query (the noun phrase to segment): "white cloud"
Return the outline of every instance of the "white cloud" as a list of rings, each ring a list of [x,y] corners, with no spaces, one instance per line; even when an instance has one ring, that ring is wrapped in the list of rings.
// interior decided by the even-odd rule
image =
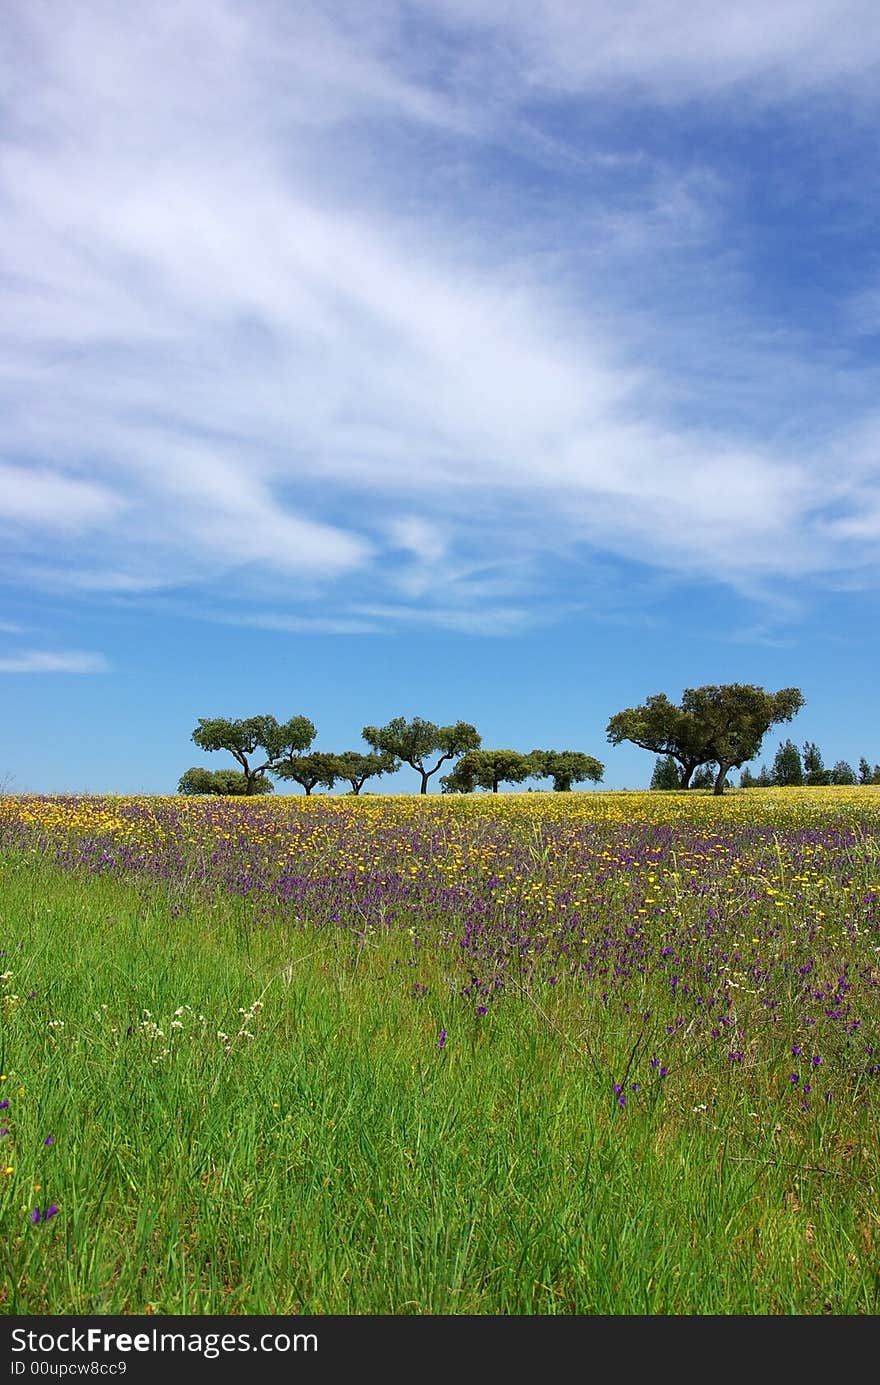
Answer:
[[[767,5],[565,3],[413,6],[398,4],[314,6],[224,3],[156,4],[145,14],[101,0],[70,7],[54,0],[40,7],[18,4],[5,41],[11,100],[0,188],[4,211],[0,399],[4,420],[0,528],[29,582],[126,596],[184,587],[230,593],[260,573],[283,607],[276,619],[338,631],[423,618],[458,628],[516,628],[532,618],[544,568],[589,549],[682,573],[720,575],[735,585],[871,562],[851,542],[873,534],[868,483],[843,461],[828,514],[827,443],[761,435],[760,419],[740,427],[691,422],[668,401],[736,392],[756,409],[770,377],[791,378],[796,341],[768,341],[735,304],[736,267],[723,255],[728,191],[711,169],[605,160],[616,197],[584,199],[582,231],[515,220],[515,190],[475,198],[484,161],[535,125],[527,105],[534,95],[641,91],[664,102],[749,88],[782,95],[861,82],[871,71],[873,8],[847,1]],[[652,305],[635,308],[608,285],[636,264],[645,284],[663,273],[677,302],[670,319]],[[717,285],[707,322],[686,316],[695,265]],[[437,195],[432,203],[421,175],[422,140],[439,141]],[[677,354],[685,340],[705,371],[695,380]],[[821,375],[800,364],[800,395]],[[290,612],[291,582],[305,609]]]
[[[462,30],[481,31],[494,45],[483,44],[480,72],[488,71],[501,53],[508,83],[512,72],[534,87],[600,92],[635,86],[664,101],[679,103],[695,95],[717,94],[721,90],[759,88],[766,99],[777,101],[798,93],[856,82],[875,83],[877,66],[878,12],[871,0],[775,0],[771,6],[760,0],[650,0],[591,0],[575,6],[567,0],[508,0],[474,7],[466,0],[438,0],[438,9]]]
[[[123,502],[104,487],[38,467],[27,468],[0,463],[0,524],[13,522],[27,527],[46,528],[52,530],[80,530],[99,526],[115,519],[123,507]]]
[[[70,674],[90,674],[108,672],[108,664],[103,655],[78,651],[53,652],[38,650],[29,650],[16,655],[0,657],[0,673],[13,674],[55,673]]]

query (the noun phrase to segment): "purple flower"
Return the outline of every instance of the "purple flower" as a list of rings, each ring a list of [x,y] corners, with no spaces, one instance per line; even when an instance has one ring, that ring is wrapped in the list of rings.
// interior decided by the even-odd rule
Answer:
[[[487,1007],[482,1005],[476,1008],[476,1014],[481,1016],[487,1014]]]
[[[59,1211],[58,1205],[52,1204],[42,1211],[37,1207],[30,1213],[30,1218],[33,1223],[45,1222],[52,1219]]]
[[[0,1129],[0,1138],[5,1137],[9,1132],[8,1127],[4,1127],[3,1129]]]
[[[811,1060],[813,1067],[818,1067],[822,1062],[822,1058],[818,1055],[814,1055]]]
[[[9,1107],[10,1103],[9,1099],[5,1099],[0,1102],[0,1109],[5,1109]]]
[[[802,1047],[798,1044],[793,1044],[791,1050],[792,1056],[799,1056],[802,1052]]]
[[[792,1084],[797,1084],[799,1081],[799,1074],[795,1072],[796,1073],[791,1073],[789,1079]]]
[[[52,1134],[48,1134],[44,1141],[44,1145],[47,1147],[51,1147],[54,1143],[54,1137]]]
[[[439,1050],[442,1050],[445,1046],[447,1038],[447,1032],[445,1029],[441,1029],[437,1046]]]

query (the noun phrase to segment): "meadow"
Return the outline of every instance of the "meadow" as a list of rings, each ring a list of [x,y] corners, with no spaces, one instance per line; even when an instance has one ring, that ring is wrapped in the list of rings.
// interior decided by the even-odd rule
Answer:
[[[210,798],[0,797],[0,1310],[5,1314],[654,1314],[863,1315],[880,1310],[878,1120],[880,1085],[880,788],[743,790],[719,798],[697,792]]]

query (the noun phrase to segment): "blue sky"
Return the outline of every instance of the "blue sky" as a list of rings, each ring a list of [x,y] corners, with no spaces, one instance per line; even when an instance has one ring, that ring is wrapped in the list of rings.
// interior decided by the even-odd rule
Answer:
[[[199,716],[308,715],[318,727],[315,749],[363,748],[361,728],[397,715],[476,723],[486,746],[580,748],[606,763],[605,788],[647,786],[654,758],[604,740],[609,716],[655,692],[729,681],[801,687],[807,706],[763,746],[768,761],[782,736],[818,741],[827,760],[880,760],[876,691],[880,514],[880,243],[878,239],[880,12],[870,0],[628,0],[421,0],[221,0],[121,5],[114,0],[10,0],[0,41],[0,780],[17,792],[171,792],[189,764],[223,764],[189,742]],[[416,777],[407,769],[373,787],[409,792]]]

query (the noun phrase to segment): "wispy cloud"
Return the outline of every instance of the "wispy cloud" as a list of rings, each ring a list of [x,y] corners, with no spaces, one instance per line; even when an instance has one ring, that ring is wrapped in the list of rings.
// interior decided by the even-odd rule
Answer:
[[[286,629],[369,630],[419,618],[460,630],[516,630],[554,610],[543,574],[593,552],[753,590],[762,582],[872,568],[880,495],[876,449],[850,461],[843,441],[873,388],[866,371],[838,363],[840,405],[820,404],[829,361],[802,336],[772,330],[750,299],[747,250],[735,251],[737,198],[704,156],[658,155],[618,136],[577,150],[552,114],[585,102],[723,102],[725,111],[823,93],[834,102],[871,101],[876,10],[855,0],[658,4],[460,4],[316,5],[157,3],[148,15],[102,0],[70,6],[16,4],[0,46],[8,79],[0,182],[4,254],[0,340],[0,524],[10,581],[130,598],[162,590],[236,604],[256,578],[277,608],[254,619]]]
[[[91,674],[108,672],[108,663],[103,655],[78,651],[53,652],[40,650],[28,650],[15,655],[0,657],[0,673],[9,674],[43,674],[47,673],[76,674]]]

